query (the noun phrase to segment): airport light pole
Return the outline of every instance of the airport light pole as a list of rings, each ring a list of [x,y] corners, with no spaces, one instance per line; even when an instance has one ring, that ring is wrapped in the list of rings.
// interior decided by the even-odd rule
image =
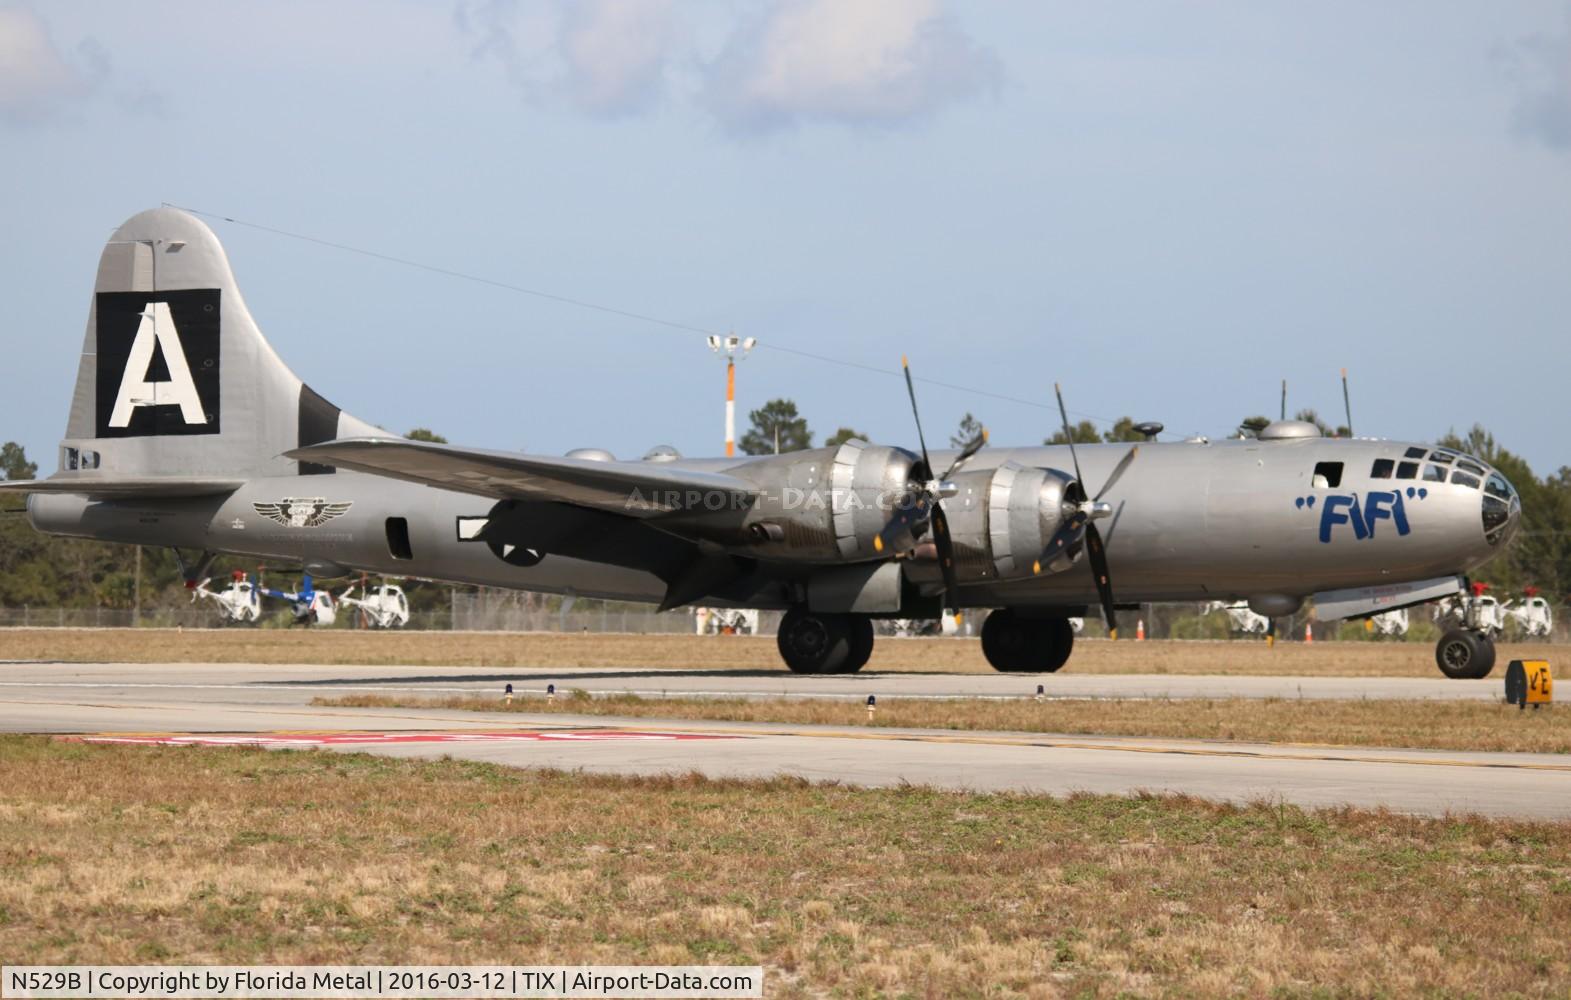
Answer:
[[[726,360],[727,368],[726,411],[725,421],[726,429],[725,454],[728,458],[735,455],[735,366],[737,361],[744,359],[756,344],[756,337],[739,338],[733,333],[723,337],[716,335],[708,336],[708,343],[712,351]]]

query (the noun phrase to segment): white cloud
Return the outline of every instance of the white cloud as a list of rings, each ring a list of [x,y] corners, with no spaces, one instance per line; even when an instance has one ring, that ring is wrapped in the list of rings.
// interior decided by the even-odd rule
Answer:
[[[1558,151],[1571,151],[1571,25],[1560,35],[1538,33],[1523,39],[1506,56],[1508,71],[1521,90],[1512,111],[1512,126],[1517,135]]]
[[[12,123],[32,123],[49,118],[68,102],[90,95],[105,73],[101,50],[89,45],[84,51],[90,70],[86,73],[69,62],[52,40],[44,23],[29,7],[18,4],[0,4],[0,120]]]
[[[569,94],[582,110],[603,114],[620,114],[643,110],[657,101],[663,88],[666,65],[675,33],[672,0],[646,0],[637,3],[624,0],[581,0],[572,7],[562,34],[562,50],[567,63]]]
[[[609,118],[647,111],[659,101],[666,87],[666,70],[678,37],[674,0],[537,0],[521,4],[513,0],[487,0],[481,3],[459,5],[456,17],[461,28],[477,37],[476,58],[495,58],[530,99],[539,103],[558,97],[585,113]]]
[[[992,50],[977,46],[938,0],[780,0],[738,28],[708,68],[703,100],[725,126],[736,131],[761,131],[811,121],[891,125],[928,115],[945,104],[997,90],[1002,77],[1001,65]]]
[[[923,117],[947,104],[997,90],[1003,73],[994,52],[974,43],[940,0],[747,0],[697,8],[666,0],[460,0],[454,14],[459,28],[475,40],[474,57],[497,62],[532,103],[564,103],[595,117],[623,117],[652,110],[669,92],[698,103],[732,133],[755,133],[812,121],[888,126]],[[699,8],[720,16],[711,43],[712,58],[701,57],[690,19]]]

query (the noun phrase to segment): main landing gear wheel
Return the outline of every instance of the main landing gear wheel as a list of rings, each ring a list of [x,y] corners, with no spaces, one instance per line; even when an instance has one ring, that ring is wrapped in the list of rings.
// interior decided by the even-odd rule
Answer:
[[[777,635],[777,645],[784,662],[794,674],[829,674],[843,672],[848,664],[853,662],[853,631],[849,617],[844,615],[815,613],[794,607],[783,616]],[[867,640],[867,653],[871,653],[871,635]],[[860,663],[851,669],[860,668]]]
[[[981,639],[984,655],[995,669],[1002,672],[1055,672],[1066,663],[1072,651],[1074,636],[1073,630],[1067,618],[1030,619],[1019,616],[1011,608],[993,611],[983,624]]]
[[[1451,629],[1442,636],[1436,647],[1436,661],[1439,668],[1449,679],[1481,679],[1487,677],[1495,665],[1496,653],[1493,641],[1480,633],[1462,629]]]
[[[848,615],[846,620],[850,642],[850,650],[846,661],[837,673],[853,673],[859,671],[868,661],[874,648],[875,634],[871,619],[864,615]]]

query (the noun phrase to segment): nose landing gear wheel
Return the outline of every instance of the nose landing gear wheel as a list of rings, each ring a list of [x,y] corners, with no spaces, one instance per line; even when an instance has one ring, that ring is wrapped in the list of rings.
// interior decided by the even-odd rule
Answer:
[[[1488,676],[1495,664],[1496,651],[1492,640],[1479,633],[1462,629],[1451,629],[1442,636],[1436,647],[1436,660],[1440,670],[1448,677],[1454,679],[1481,679]]]
[[[1066,663],[1072,651],[1074,639],[1073,629],[1068,620],[1063,618],[1027,619],[1006,608],[992,612],[984,623],[981,636],[984,655],[995,669],[1002,672],[1055,672]]]
[[[826,674],[842,672],[852,659],[852,630],[845,616],[810,612],[794,607],[783,616],[777,635],[777,646],[784,662],[794,674]],[[871,652],[870,640],[866,651]]]

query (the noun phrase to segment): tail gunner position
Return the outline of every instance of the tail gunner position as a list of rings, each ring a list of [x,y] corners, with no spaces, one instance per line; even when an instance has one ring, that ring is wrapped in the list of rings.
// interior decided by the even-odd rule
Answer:
[[[992,608],[981,633],[984,653],[999,671],[1057,671],[1074,644],[1068,619],[1098,604],[1111,628],[1120,609],[1152,601],[1246,600],[1262,615],[1290,615],[1312,596],[1321,619],[1365,616],[1463,592],[1463,575],[1498,554],[1518,529],[1520,502],[1506,479],[1476,458],[1428,445],[1369,440],[1325,440],[1307,423],[1275,422],[1255,440],[983,449],[980,439],[961,451],[908,450],[861,441],[774,456],[687,460],[664,450],[630,462],[587,448],[560,458],[405,441],[341,411],[288,370],[254,324],[215,233],[192,215],[162,207],[136,215],[112,235],[101,256],[58,473],[42,481],[0,484],[0,490],[27,493],[31,523],[44,532],[201,552],[189,576],[199,580],[217,552],[294,563],[323,578],[355,571],[653,603],[667,609],[691,603],[785,610],[778,643],[787,667],[798,673],[855,672],[872,653],[874,617],[932,617],[947,609]],[[1440,640],[1436,660],[1449,677],[1482,677],[1493,667],[1494,648],[1480,632],[1456,628]]]

